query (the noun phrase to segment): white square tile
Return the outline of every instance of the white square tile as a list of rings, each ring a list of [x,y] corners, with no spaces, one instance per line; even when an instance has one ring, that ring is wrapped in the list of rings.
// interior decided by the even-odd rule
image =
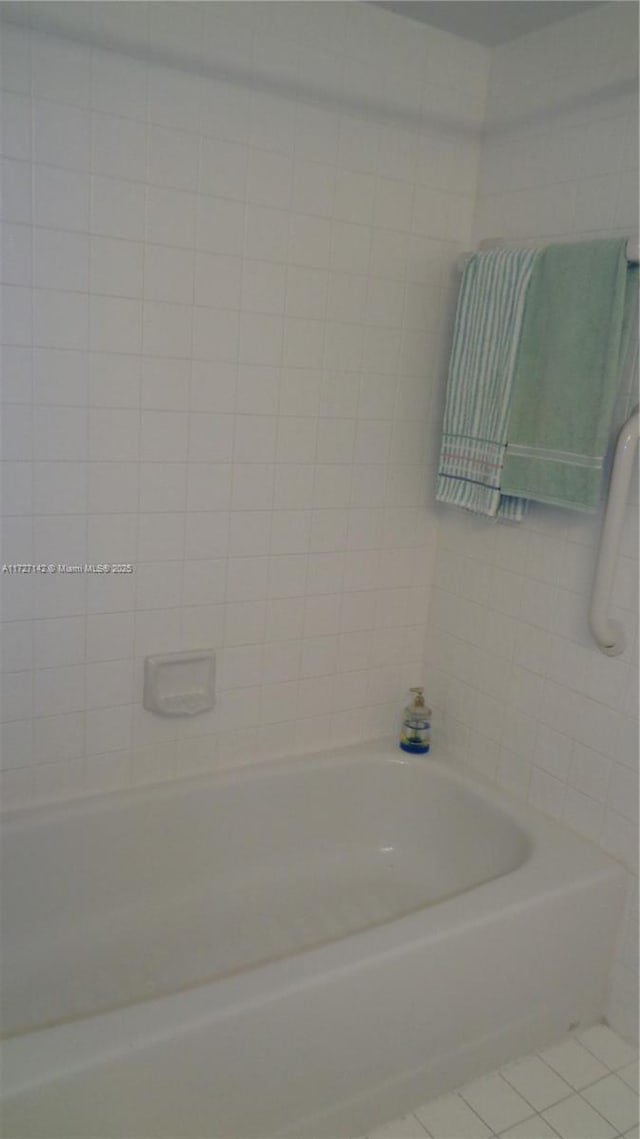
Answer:
[[[331,236],[331,226],[328,220],[322,218],[292,213],[290,217],[289,240],[289,262],[294,265],[311,267],[319,269],[326,269],[329,263]]]
[[[319,409],[322,385],[322,372],[318,369],[286,367],[282,369],[279,399],[279,408],[280,416],[313,417],[317,416]],[[323,413],[330,415],[336,413],[334,408]]]
[[[336,220],[332,225],[331,236],[331,250],[330,263],[332,271],[367,274],[369,267],[371,232],[369,227]]]
[[[201,104],[201,128],[203,134],[238,142],[247,142],[249,133],[250,92],[236,84],[207,79],[203,82]]]
[[[46,348],[33,350],[34,394],[34,402],[40,406],[48,404],[54,405],[85,406],[88,402],[88,355],[83,351]]]
[[[332,165],[307,161],[303,159],[296,159],[294,163],[292,201],[292,208],[299,213],[328,217],[332,216],[336,173],[335,169]]]
[[[146,113],[146,69],[138,62],[113,52],[101,51],[94,46],[92,57],[92,105],[95,110],[115,115],[124,115],[135,119],[144,120]]]
[[[297,318],[289,317],[285,320],[284,331],[284,339],[283,362],[287,368],[312,369],[317,369],[322,366],[325,346],[326,328],[324,322],[317,320],[305,320]]]
[[[284,153],[291,153],[293,149],[295,124],[296,106],[293,100],[263,92],[251,92],[250,129],[249,140],[253,145]]]
[[[156,511],[177,511],[186,509],[187,479],[187,464],[176,462],[140,463],[139,507],[141,511],[147,512]]]
[[[194,301],[196,305],[216,308],[231,309],[240,307],[242,271],[242,262],[240,258],[218,254],[198,253],[196,258],[195,271]]]
[[[31,54],[34,96],[87,107],[90,99],[90,52],[88,46],[67,42],[61,38],[46,35],[34,34],[31,40]]]
[[[295,153],[298,157],[325,163],[335,163],[337,156],[339,129],[339,116],[320,107],[300,103],[297,108],[295,128]]]
[[[258,601],[267,597],[267,588],[268,559],[261,557],[248,557],[244,558],[230,558],[228,562],[226,599],[231,602],[244,601]]]
[[[77,617],[37,621],[34,625],[34,660],[36,668],[45,668],[66,665],[78,664],[84,660],[85,650],[85,621],[83,617]]]
[[[463,1090],[464,1098],[492,1130],[499,1131],[525,1119],[531,1114],[531,1106],[497,1074],[466,1085]]]
[[[547,1065],[538,1057],[532,1056],[502,1069],[501,1074],[537,1111],[541,1110],[570,1095],[572,1091],[571,1086],[564,1081]]]
[[[78,665],[38,669],[34,674],[34,712],[36,716],[48,716],[83,710],[85,705],[84,668]]]
[[[188,414],[181,412],[144,410],[141,414],[140,450],[139,455],[142,460],[148,462],[178,462],[186,460],[188,441]]]
[[[300,645],[296,642],[283,642],[264,646],[263,667],[263,676],[266,684],[273,684],[284,683],[295,680],[299,674]]]
[[[145,218],[145,191],[143,185],[124,180],[94,176],[92,180],[91,219],[92,232],[100,235],[136,241],[144,240]],[[80,224],[64,228],[83,228]]]
[[[255,415],[275,415],[278,410],[278,402],[280,379],[280,374],[278,368],[258,365],[241,365],[238,371],[237,391],[235,406],[237,413],[251,413]]]
[[[94,297],[90,301],[90,347],[95,351],[112,351],[124,353],[136,353],[140,351],[142,339],[142,305],[138,300],[112,297]]]
[[[151,513],[139,515],[138,534],[138,556],[143,561],[167,561],[183,558],[185,551],[184,518],[181,513]],[[121,560],[136,560],[130,557]]]
[[[543,1116],[563,1139],[613,1139],[616,1133],[613,1127],[578,1094],[562,1101],[544,1112]]]
[[[310,464],[278,464],[276,466],[273,504],[276,509],[303,509],[312,505],[313,493],[314,467]]]
[[[84,409],[72,407],[44,407],[34,409],[34,450],[38,459],[42,461],[69,460],[81,461],[87,459],[87,414]]]
[[[224,558],[207,558],[184,563],[182,587],[182,605],[215,605],[224,600],[224,585],[227,568]]]
[[[246,184],[248,154],[246,145],[215,139],[202,138],[198,190],[203,194],[244,201]]]
[[[549,1124],[540,1116],[536,1115],[509,1129],[501,1133],[501,1139],[556,1139],[557,1134]]]
[[[482,1139],[491,1135],[491,1131],[482,1120],[459,1096],[454,1094],[436,1099],[417,1109],[414,1114],[425,1127],[432,1139]]]
[[[144,182],[146,166],[146,129],[143,123],[125,119],[119,116],[100,114],[93,114],[92,119],[93,169],[98,175]]]
[[[88,112],[75,107],[40,101],[35,101],[33,109],[34,135],[34,158],[36,162],[63,167],[72,170],[89,170],[91,157],[90,142],[90,118]]]
[[[209,252],[228,255],[238,255],[242,253],[244,230],[244,207],[242,203],[219,197],[212,197],[201,195],[198,199],[197,240],[197,249]]]
[[[314,506],[320,508],[335,508],[346,507],[350,504],[352,469],[350,465],[344,464],[333,464],[331,465],[317,465],[316,470],[316,477],[314,489]]]
[[[293,463],[298,464],[312,462],[315,456],[317,421],[309,417],[284,417],[280,416],[278,424],[276,458],[278,463]]]
[[[30,89],[31,77],[31,37],[28,28],[15,26],[5,22],[3,29],[2,43],[0,47],[0,56],[3,78],[3,83],[7,91],[18,91],[27,93]]]
[[[249,312],[278,314],[284,312],[285,304],[286,270],[285,266],[269,262],[245,260],[243,264],[242,283],[242,308]]]
[[[244,252],[246,257],[258,260],[286,262],[288,254],[289,212],[252,205],[248,205],[246,211],[246,223],[244,241]]]
[[[32,378],[31,351],[28,346],[6,346],[1,349],[0,359],[3,375],[3,385],[0,397],[3,402],[30,403],[32,399]]]
[[[267,510],[273,506],[274,485],[274,466],[269,464],[235,464],[233,470],[231,505],[232,509]]]
[[[46,289],[58,289],[76,292],[87,292],[89,283],[89,241],[86,235],[43,228],[39,228],[34,231],[34,283],[37,288]]]
[[[142,376],[141,407],[153,410],[176,411],[186,410],[189,405],[189,394],[191,366],[189,361],[164,358],[146,357],[142,363]]]
[[[79,294],[36,289],[33,295],[33,336],[35,345],[41,347],[81,349],[88,347],[89,329],[89,306],[87,297]]]
[[[321,319],[325,313],[328,281],[327,271],[290,266],[288,270],[287,281],[286,310],[288,315],[293,316]]]
[[[190,306],[159,302],[145,301],[143,311],[143,351],[145,355],[165,356],[189,358],[191,354],[193,313]]]
[[[42,704],[42,684],[38,683],[37,690],[34,684],[34,674],[30,671],[3,673],[0,679],[2,698],[1,715],[2,721],[23,720],[31,718],[36,707],[36,696],[38,705]],[[42,671],[37,675],[42,676]],[[58,670],[48,670],[53,672]]]
[[[277,421],[275,416],[237,415],[235,419],[234,441],[233,454],[234,462],[243,463],[255,462],[264,463],[273,462],[275,456]]]
[[[117,659],[126,659],[132,655],[133,643],[134,622],[133,613],[113,613],[109,614],[95,614],[87,616],[86,623],[86,661]]]
[[[34,770],[34,796],[39,802],[62,801],[75,796],[83,785],[84,763],[82,759],[66,760],[41,766],[39,764]]]
[[[208,649],[221,647],[224,640],[224,618],[225,606],[221,604],[203,606],[183,607],[182,612],[181,637],[181,646],[186,651],[197,649]]]
[[[195,308],[193,312],[193,355],[196,359],[234,363],[240,358],[239,339],[239,315],[237,311],[203,308]]]
[[[129,660],[115,660],[117,661],[99,662],[87,664],[85,671],[86,697],[86,705],[87,709],[108,707],[129,704],[133,698],[133,662]]]
[[[106,753],[119,752],[129,748],[132,742],[132,713],[130,707],[123,706],[89,709],[86,715],[86,745],[88,755],[102,755]]]
[[[89,410],[89,456],[90,460],[115,461],[137,461],[139,457],[139,412],[128,409],[102,408]]]
[[[624,1066],[637,1058],[637,1050],[627,1043],[618,1035],[605,1025],[596,1025],[577,1033],[577,1040],[585,1047],[599,1060],[609,1068],[614,1069]]]
[[[146,211],[146,236],[148,241],[185,248],[192,248],[195,240],[197,198],[195,194],[174,189],[150,186],[147,190]]]
[[[234,556],[257,556],[269,553],[272,515],[270,511],[248,511],[235,511],[230,515],[229,538],[229,555]]]
[[[185,558],[190,559],[203,559],[220,557],[226,555],[228,548],[229,514],[223,511],[188,513],[185,528]]]
[[[638,1094],[616,1075],[610,1075],[583,1090],[582,1095],[595,1109],[619,1131],[625,1131],[638,1123]]]
[[[32,221],[32,196],[31,192],[32,168],[28,162],[3,159],[1,166],[2,184],[2,197],[1,208],[3,221],[26,224]],[[52,179],[56,182],[58,172],[48,175],[49,168],[37,168],[36,192],[38,209],[41,216],[47,217],[47,209],[49,205],[46,194],[46,184]],[[80,181],[84,188],[84,195],[79,195],[80,205],[85,207],[84,228],[88,220],[88,184],[80,177]],[[66,210],[66,218],[70,217],[74,211]],[[55,205],[50,216],[55,216]],[[62,181],[67,176],[63,171]]]
[[[307,559],[305,555],[280,555],[269,558],[269,569],[268,594],[269,598],[286,598],[301,597],[305,594],[307,587]]]
[[[231,493],[232,464],[206,463],[201,463],[190,462],[187,469],[187,511],[207,511],[224,510],[230,506]]]
[[[140,357],[108,353],[91,353],[89,365],[89,404],[94,407],[107,407],[138,408],[140,401]]]
[[[1,767],[5,770],[31,766],[33,754],[33,726],[31,721],[10,721],[2,725],[1,738]],[[4,795],[4,786],[3,789],[3,802],[7,802]]]
[[[154,125],[149,127],[147,132],[148,148],[147,176],[151,185],[182,190],[193,190],[197,188],[199,148],[198,136]]]
[[[136,535],[137,531],[137,515],[131,513],[113,514],[89,516],[87,522],[87,549],[89,559],[93,562],[107,563],[116,562],[135,562]]]
[[[214,362],[193,360],[191,367],[190,406],[191,411],[202,411],[224,413],[233,412],[236,408],[236,389],[239,378],[234,363],[218,361]],[[262,409],[237,406],[239,411],[253,410],[257,412]]]
[[[263,601],[257,602],[242,602],[225,605],[225,621],[224,644],[231,646],[256,643],[263,641],[265,636],[266,612],[266,606]],[[277,676],[266,682],[290,678]]]
[[[148,244],[145,248],[144,277],[144,295],[147,300],[168,302],[187,305],[193,303],[194,291],[194,255],[192,251],[157,245]]]
[[[638,1092],[638,1077],[639,1075],[637,1062],[633,1062],[623,1068],[618,1070],[617,1075],[635,1091]]]
[[[33,341],[33,310],[31,289],[8,285],[3,285],[1,289],[2,306],[4,321],[4,341],[10,345],[26,346]],[[40,301],[38,305],[40,322],[44,321],[47,339],[57,343],[57,333],[52,318],[53,307],[49,302],[45,307]],[[69,328],[61,331],[60,336],[61,340],[74,335],[75,331]]]
[[[30,621],[16,621],[3,622],[2,629],[2,670],[7,671],[25,671],[32,667],[33,661],[33,638],[32,625]]]
[[[424,1139],[426,1132],[414,1115],[408,1115],[391,1123],[370,1132],[368,1139]]]
[[[371,224],[373,220],[374,201],[376,185],[374,177],[368,173],[357,172],[350,170],[338,170],[336,181],[333,216],[338,219],[349,222],[356,222],[360,224]]]
[[[271,536],[271,553],[275,555],[307,553],[309,546],[311,515],[309,511],[299,510],[275,510],[272,515]]]
[[[233,417],[225,415],[212,415],[200,412],[196,414],[189,414],[189,428],[188,457],[190,462],[225,463],[231,460],[233,448]]]
[[[258,364],[270,366],[276,366],[281,363],[283,346],[283,321],[280,317],[263,314],[242,313],[240,318],[238,358],[241,363],[248,364]]]
[[[199,104],[199,88],[198,77],[174,68],[153,66],[148,69],[148,117],[150,122],[178,129],[193,130],[198,120]]]
[[[288,208],[291,199],[293,164],[289,156],[265,150],[253,149],[249,149],[247,179],[247,201],[253,204],[284,209]]]

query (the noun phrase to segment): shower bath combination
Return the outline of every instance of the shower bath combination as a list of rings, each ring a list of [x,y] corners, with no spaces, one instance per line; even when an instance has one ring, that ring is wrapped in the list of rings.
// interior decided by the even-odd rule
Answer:
[[[516,252],[616,243],[620,267],[637,261],[637,6],[625,2],[327,3],[241,0],[0,4],[2,295],[2,563],[27,569],[1,573],[1,1116],[10,1139],[353,1139],[602,1019],[629,1040],[637,1029],[637,510],[634,483],[639,398],[626,368],[617,392],[607,456],[623,424],[603,518],[532,500],[516,526],[438,502],[437,475],[457,301],[471,249]],[[493,459],[480,449],[469,457],[494,476]]]

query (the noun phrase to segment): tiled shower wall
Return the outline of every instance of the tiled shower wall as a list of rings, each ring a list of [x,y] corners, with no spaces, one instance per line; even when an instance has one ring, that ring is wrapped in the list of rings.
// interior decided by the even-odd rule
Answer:
[[[428,474],[435,451],[458,250],[470,242],[488,66],[486,49],[361,3],[23,4],[5,6],[1,28],[3,104],[3,563],[134,563],[133,575],[3,575],[3,792],[8,806],[123,786],[394,731],[407,685],[420,680],[424,631],[438,528]],[[142,659],[150,653],[204,647],[217,650],[217,705],[212,713],[185,720],[157,718],[141,709]]]
[[[611,613],[626,627],[627,647],[623,657],[607,658],[590,638],[587,617],[601,518],[537,506],[520,526],[492,526],[453,510],[442,510],[435,579],[426,638],[426,676],[437,725],[453,754],[602,845],[630,869],[629,901],[616,961],[610,1013],[616,1026],[629,1036],[637,1033],[638,666],[637,662],[638,564],[637,477],[626,521]],[[493,55],[474,238],[559,239],[635,233],[638,227],[637,8],[633,3],[605,5],[497,49]],[[637,385],[628,359],[615,418],[618,427],[637,403]]]

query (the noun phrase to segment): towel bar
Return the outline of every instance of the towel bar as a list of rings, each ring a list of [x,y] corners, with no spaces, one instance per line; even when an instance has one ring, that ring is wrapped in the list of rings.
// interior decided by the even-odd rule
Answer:
[[[609,656],[619,655],[624,651],[625,641],[622,626],[608,616],[609,600],[613,584],[624,519],[624,514],[639,435],[640,417],[637,409],[623,425],[618,437],[613,464],[592,592],[589,617],[591,630],[601,650]]]
[[[629,264],[640,264],[640,240],[637,234],[628,238],[626,248],[626,256]],[[478,251],[487,251],[498,248],[505,244],[504,238],[491,238],[480,241]],[[462,273],[468,261],[474,254],[470,251],[461,254],[457,262],[457,268]],[[525,240],[525,246],[533,243]]]

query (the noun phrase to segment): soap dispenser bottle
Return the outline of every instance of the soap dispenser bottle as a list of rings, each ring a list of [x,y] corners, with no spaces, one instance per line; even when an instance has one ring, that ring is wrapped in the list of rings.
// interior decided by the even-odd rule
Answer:
[[[407,752],[417,754],[425,754],[430,752],[430,745],[431,711],[426,705],[424,699],[424,690],[421,686],[409,689],[414,696],[412,702],[405,707],[400,738],[400,748]]]

